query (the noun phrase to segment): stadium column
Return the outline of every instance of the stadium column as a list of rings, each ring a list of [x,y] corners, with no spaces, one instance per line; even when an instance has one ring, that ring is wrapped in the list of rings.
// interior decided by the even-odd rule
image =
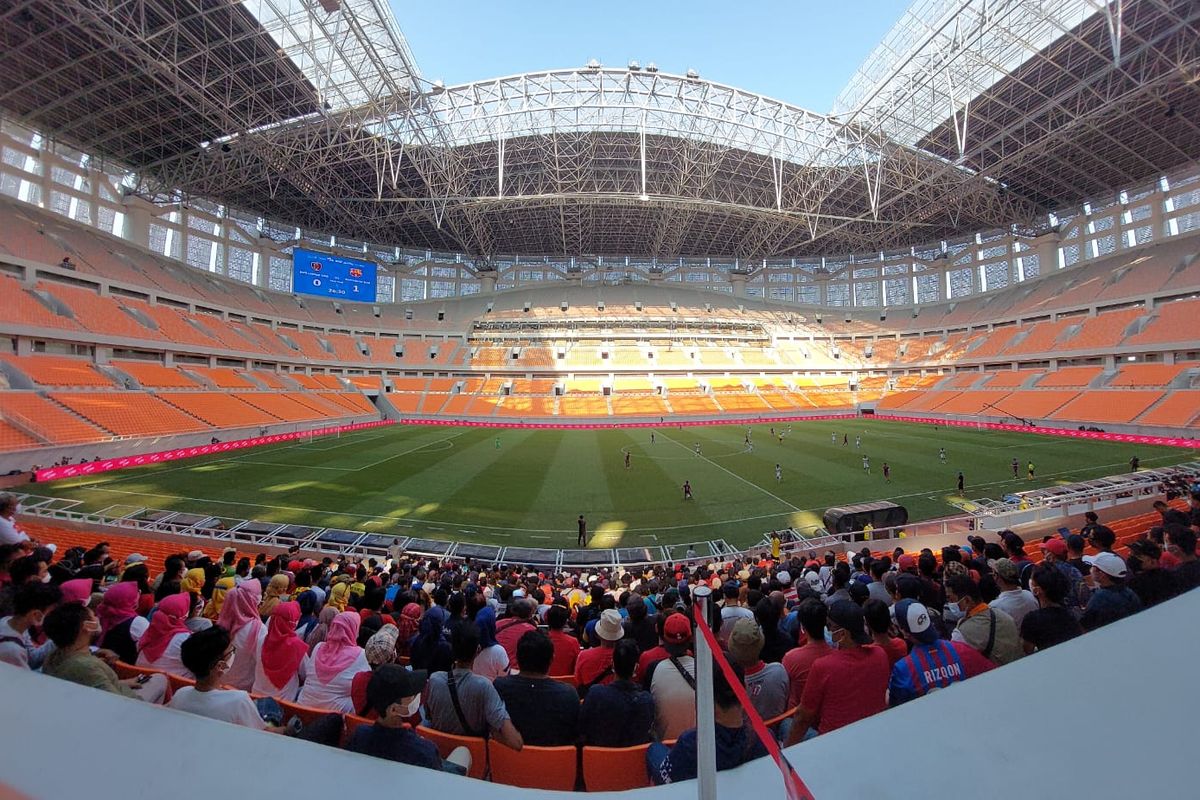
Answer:
[[[1039,275],[1046,275],[1058,269],[1058,255],[1061,236],[1056,230],[1037,237],[1033,240],[1033,248],[1038,256]]]
[[[730,271],[729,276],[729,280],[732,285],[733,293],[734,297],[746,297],[746,284],[747,276],[743,273],[734,271]]]
[[[262,287],[267,287],[269,283],[272,256],[282,253],[277,242],[268,236],[259,236],[256,241],[257,252],[259,263],[259,268],[255,277],[255,285]]]
[[[122,237],[142,247],[149,248],[149,228],[151,218],[157,216],[158,207],[146,200],[135,195],[126,195],[122,201],[124,219]]]
[[[480,289],[481,294],[490,294],[495,292],[498,271],[493,270],[479,271]]]

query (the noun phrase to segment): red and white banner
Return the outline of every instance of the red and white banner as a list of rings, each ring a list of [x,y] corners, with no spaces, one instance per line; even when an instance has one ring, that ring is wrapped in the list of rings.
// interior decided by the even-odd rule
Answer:
[[[666,417],[660,422],[561,423],[557,422],[506,422],[497,420],[477,421],[454,419],[435,419],[407,418],[402,420],[402,424],[499,428],[542,429],[588,429],[648,428],[683,427],[773,423],[858,418],[857,413],[838,413],[801,416],[782,416],[684,421]]]
[[[973,427],[991,430],[1009,431],[1127,443],[1176,447],[1194,448],[1200,446],[1200,442],[1192,438],[1155,436],[1147,435],[1088,431],[1075,429],[1020,425],[1009,423],[987,423],[968,420],[905,416],[876,412],[875,417],[888,420],[923,424],[942,425],[949,427]]]
[[[394,424],[391,420],[374,421],[285,433],[176,449],[48,468],[37,470],[35,478],[39,482],[90,475],[124,468],[135,467],[241,449],[290,441],[310,436],[322,436]]]

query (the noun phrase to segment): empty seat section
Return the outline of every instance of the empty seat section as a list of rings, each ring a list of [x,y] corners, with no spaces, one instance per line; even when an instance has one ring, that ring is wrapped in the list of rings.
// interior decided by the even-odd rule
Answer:
[[[697,392],[699,389],[699,383],[695,378],[679,376],[669,376],[661,378],[661,384],[667,391],[672,393],[685,392]]]
[[[51,398],[107,430],[122,436],[153,436],[207,430],[209,426],[152,395],[143,392],[65,393],[57,392],[52,394]]]
[[[1029,420],[1048,417],[1052,413],[1079,395],[1077,391],[1053,390],[1055,391],[1020,390],[1011,393],[1000,403],[996,404],[997,415],[1006,414]]]
[[[577,392],[588,393],[598,393],[602,391],[602,381],[600,378],[578,377],[566,379],[565,388],[568,394]]]
[[[57,314],[49,309],[37,298],[25,290],[16,279],[6,276],[0,276],[0,297],[5,298],[0,304],[0,322],[23,326],[69,330],[79,330],[80,326],[71,318]]]
[[[1108,383],[1108,387],[1145,387],[1164,388],[1181,374],[1190,368],[1200,367],[1200,364],[1190,364],[1185,363],[1176,365],[1158,364],[1128,364],[1121,366],[1116,376]]]
[[[225,428],[267,425],[279,422],[278,418],[242,400],[238,394],[214,392],[173,392],[159,395],[160,399],[215,427]]]
[[[1066,387],[1077,388],[1085,387],[1102,373],[1103,368],[1099,366],[1080,366],[1076,367],[1065,367],[1048,373],[1037,382],[1037,388],[1062,388]]]
[[[768,367],[776,367],[780,364],[772,355],[769,351],[756,348],[747,348],[739,351],[739,355],[742,363],[748,366],[755,367],[759,366]]]
[[[644,416],[665,416],[670,413],[663,398],[653,395],[641,396],[627,395],[621,396],[611,396],[611,406],[613,415]]]
[[[668,398],[668,402],[674,413],[684,415],[711,415],[721,413],[721,409],[711,397],[702,395],[696,395],[692,396],[672,394]]]
[[[458,379],[452,378],[433,378],[429,380],[427,391],[441,393],[450,393]]]
[[[985,373],[990,376],[983,387],[987,389],[1004,389],[1017,388],[1033,378],[1041,377],[1043,373],[1039,370],[1017,370],[992,373]]]
[[[230,329],[225,321],[207,314],[188,313],[184,315],[193,325],[199,328],[211,338],[217,341],[226,349],[238,352],[259,352],[257,348],[252,350],[250,344],[246,339]]]
[[[479,347],[470,358],[471,367],[477,368],[500,367],[508,366],[509,358],[508,359],[509,348],[495,347]]]
[[[0,451],[20,450],[32,448],[41,444],[39,440],[0,418]]]
[[[345,416],[347,410],[343,404],[332,398],[328,393],[306,392],[292,392],[287,394],[291,399],[312,409],[321,415],[327,417]]]
[[[654,364],[660,368],[688,368],[696,366],[698,362],[692,359],[686,351],[679,349],[658,349],[655,353]]]
[[[490,416],[494,413],[501,398],[498,396],[475,395],[467,407],[466,414],[470,416]]]
[[[16,356],[4,354],[0,356],[0,360],[9,363],[39,385],[48,386],[83,386],[110,387],[114,385],[112,379],[95,368],[91,362],[81,359],[61,356],[39,355]]]
[[[238,395],[241,399],[275,417],[287,422],[306,421],[324,418],[327,414],[317,411],[311,406],[298,401],[292,394],[251,392]]]
[[[199,384],[175,368],[148,362],[126,361],[114,361],[111,365],[115,368],[129,375],[143,387],[158,388],[199,388]]]
[[[614,378],[613,387],[613,392],[644,393],[649,393],[654,391],[654,384],[649,378],[638,376],[618,376]]]
[[[513,378],[510,392],[514,394],[547,395],[552,393],[557,382],[556,379],[547,378],[531,379]]]
[[[159,305],[154,305],[134,300],[123,300],[124,304],[149,317],[157,326],[158,334],[174,342],[207,347],[219,347],[223,344],[213,336],[194,327],[180,310]]]
[[[1147,313],[1144,309],[1136,308],[1105,312],[1082,321],[1080,329],[1072,336],[1057,343],[1056,351],[1068,352],[1080,350],[1091,350],[1111,348],[1119,345],[1125,337],[1125,332],[1134,321]]]
[[[968,353],[968,357],[974,359],[994,356],[1003,351],[1018,334],[1022,333],[1023,329],[1014,325],[998,328],[984,335],[982,343]]]
[[[938,410],[939,406],[961,393],[954,391],[925,391],[922,396],[909,403],[905,407],[905,411],[927,412]]]
[[[1164,400],[1152,407],[1135,421],[1140,425],[1200,428],[1200,391],[1181,390],[1170,393]]]
[[[255,352],[284,356],[295,359],[296,351],[288,347],[267,327],[257,324],[249,324],[238,321],[230,320],[226,324],[234,331],[245,339],[249,348]]]
[[[1165,395],[1163,391],[1124,390],[1122,391],[1092,391],[1083,393],[1050,416],[1054,419],[1115,424],[1130,423]]]
[[[967,391],[961,393],[938,406],[936,410],[940,413],[946,413],[972,415],[977,414],[994,415],[998,412],[988,406],[1003,407],[1003,398],[1007,395],[1003,392],[973,391]]]
[[[355,338],[345,334],[335,333],[326,333],[325,338],[333,349],[335,358],[342,361],[353,362],[366,362],[370,359],[362,353]]]
[[[47,292],[65,304],[71,311],[76,321],[88,330],[118,337],[140,339],[159,339],[159,335],[143,325],[122,309],[117,301],[111,297],[102,297],[96,292],[88,289],[60,284],[39,282],[38,288]]]
[[[717,394],[714,398],[724,411],[730,413],[750,413],[771,410],[771,406],[762,398],[756,394],[741,392],[724,392]]]
[[[94,442],[110,439],[112,434],[102,430],[80,416],[37,394],[30,392],[0,392],[0,417],[7,418],[24,428],[34,431],[37,435],[54,444],[64,444]]]
[[[396,392],[424,392],[430,380],[426,378],[408,377],[393,377],[391,381]],[[449,391],[448,387],[440,391]]]
[[[288,373],[289,378],[299,384],[302,388],[316,390],[324,388],[323,384],[318,381],[316,375],[310,375],[298,372]]]
[[[369,398],[359,392],[323,392],[318,396],[341,407],[351,414],[377,414],[376,410]]]
[[[735,359],[726,351],[722,349],[706,348],[698,352],[700,362],[705,366],[710,367],[730,367],[737,366]]]
[[[256,370],[249,373],[254,379],[271,389],[284,389],[288,388],[288,384],[277,374],[260,370]]]
[[[394,352],[399,340],[394,337],[382,337],[374,338],[366,337],[365,341],[370,354],[368,358],[371,363],[390,366],[395,365],[400,361]]]
[[[556,409],[556,398],[550,397],[512,395],[504,398],[497,410],[497,415],[511,417],[550,417],[555,415]]]
[[[878,403],[878,408],[884,410],[896,410],[903,409],[909,404],[923,396],[924,392],[911,390],[909,391],[899,391],[884,396]]]
[[[463,416],[466,412],[466,408],[470,403],[474,396],[465,394],[451,395],[440,411],[441,415],[458,416]]]
[[[904,352],[898,359],[903,363],[917,363],[929,360],[931,350],[940,340],[936,337],[901,338],[900,344]]]
[[[443,393],[430,393],[420,396],[420,403],[415,413],[428,414],[438,414],[443,408],[450,395]]]
[[[939,386],[940,389],[964,389],[968,388],[980,380],[983,373],[971,371],[973,372],[960,372],[944,380]]]
[[[501,392],[505,385],[509,383],[509,379],[502,377],[492,377],[487,379],[479,391],[480,394],[489,395],[495,395]]]
[[[1070,319],[1062,319],[1055,321],[1041,321],[1026,329],[1029,333],[1018,342],[1009,344],[1006,348],[1000,351],[1005,355],[1031,354],[1051,352],[1056,341],[1074,321]]]
[[[1155,316],[1141,332],[1129,338],[1127,344],[1133,345],[1152,344],[1193,343],[1196,339],[1197,321],[1200,317],[1200,300],[1184,300],[1163,304],[1155,309]]]
[[[382,391],[382,379],[377,376],[347,376],[347,380],[354,386],[360,389]]]
[[[522,365],[534,367],[551,367],[554,363],[554,354],[550,349],[543,347],[526,347],[521,350],[518,363]]]
[[[216,388],[229,389],[250,389],[257,387],[236,370],[226,367],[211,368],[189,365],[183,366],[183,368],[194,374],[210,381]]]
[[[561,416],[590,417],[608,416],[609,411],[607,401],[603,396],[595,395],[568,394],[560,398],[559,408]]]
[[[810,409],[816,407],[804,396],[785,391],[763,391],[760,396],[776,411],[791,411],[803,409]]]
[[[322,344],[314,332],[280,328],[274,333],[286,344],[290,342],[296,346],[300,354],[307,358],[322,361],[331,360],[333,356]],[[297,352],[293,348],[293,353]]]
[[[402,413],[418,413],[424,395],[417,393],[392,393],[387,396],[388,402],[398,411]]]

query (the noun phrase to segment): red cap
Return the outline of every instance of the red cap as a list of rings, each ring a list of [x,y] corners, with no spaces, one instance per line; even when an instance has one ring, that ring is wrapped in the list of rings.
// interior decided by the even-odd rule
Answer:
[[[1068,554],[1068,549],[1065,540],[1060,537],[1057,537],[1041,543],[1040,548],[1045,551],[1052,553],[1057,557],[1065,559]]]
[[[669,644],[682,644],[691,641],[692,637],[691,625],[687,616],[681,612],[669,616],[664,623],[663,640]]]
[[[909,570],[917,568],[917,560],[912,554],[904,554],[899,557],[898,564],[900,570]]]

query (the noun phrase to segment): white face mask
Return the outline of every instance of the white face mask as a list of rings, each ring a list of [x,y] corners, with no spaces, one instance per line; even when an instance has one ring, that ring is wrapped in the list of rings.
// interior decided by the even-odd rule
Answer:
[[[51,576],[48,572],[40,577],[40,581],[43,583],[49,583],[51,580]]]
[[[421,699],[421,695],[415,695],[410,700],[403,708],[401,712],[401,715],[406,718],[414,716],[418,714],[420,709]]]
[[[232,653],[224,660],[225,666],[225,671],[228,672],[233,666],[235,662],[236,658],[236,653]]]

